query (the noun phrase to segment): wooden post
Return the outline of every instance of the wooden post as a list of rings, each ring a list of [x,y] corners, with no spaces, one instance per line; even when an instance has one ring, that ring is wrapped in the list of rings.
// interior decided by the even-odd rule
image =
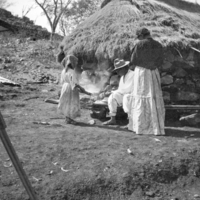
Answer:
[[[20,179],[21,179],[22,183],[24,186],[31,200],[38,200],[38,198],[36,196],[35,192],[32,187],[26,174],[21,164],[13,146],[7,134],[5,128],[6,130],[6,125],[2,115],[0,111],[0,137],[5,148],[18,174]]]

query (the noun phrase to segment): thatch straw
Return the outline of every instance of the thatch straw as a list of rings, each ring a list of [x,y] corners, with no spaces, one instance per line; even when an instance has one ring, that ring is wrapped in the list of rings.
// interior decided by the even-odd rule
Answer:
[[[131,51],[135,43],[135,32],[138,27],[144,26],[151,30],[153,37],[161,42],[165,47],[174,46],[177,48],[185,48],[191,45],[197,47],[200,43],[200,32],[199,34],[200,26],[199,22],[200,20],[200,14],[195,13],[200,7],[196,6],[194,13],[191,5],[190,10],[184,7],[181,0],[125,0],[112,0],[110,1],[106,0],[107,4],[104,4],[101,9],[91,16],[78,27],[72,34],[65,38],[63,42],[66,53],[73,54],[79,58],[89,62],[98,61],[104,59],[108,59],[112,61],[117,57],[128,59],[130,58]],[[179,10],[178,4],[172,5],[173,1],[179,2],[180,8]],[[172,2],[167,5],[166,2]]]

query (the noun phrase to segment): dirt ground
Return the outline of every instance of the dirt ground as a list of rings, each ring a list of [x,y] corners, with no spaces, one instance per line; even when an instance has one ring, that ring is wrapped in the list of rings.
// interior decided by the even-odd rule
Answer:
[[[91,119],[90,114],[90,110],[87,103],[83,97],[82,104],[81,117],[77,119],[79,125],[69,125],[65,124],[63,116],[58,113],[56,105],[43,102],[47,97],[56,96],[61,87],[53,81],[49,83],[39,84],[28,84],[28,74],[21,69],[19,64],[14,70],[0,70],[1,76],[15,80],[26,80],[21,87],[13,87],[6,85],[0,85],[0,108],[7,126],[6,130],[28,177],[39,198],[43,200],[133,200],[192,200],[200,198],[200,129],[196,128],[180,126],[178,122],[166,122],[166,136],[140,136],[125,130],[118,126],[102,126],[100,121],[96,120],[96,125],[89,125],[88,123]],[[28,200],[29,198],[14,168],[2,143],[0,141],[0,200]],[[60,68],[44,68],[44,72],[56,77],[60,73]]]

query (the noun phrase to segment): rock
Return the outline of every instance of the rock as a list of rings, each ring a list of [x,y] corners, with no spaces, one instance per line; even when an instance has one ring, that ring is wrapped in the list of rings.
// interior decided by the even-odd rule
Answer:
[[[51,88],[51,89],[48,90],[50,91],[55,91],[56,89],[55,88]]]
[[[187,58],[185,59],[188,61],[193,61],[194,59],[194,50],[191,50]]]
[[[176,96],[176,100],[179,101],[196,101],[200,99],[200,95],[196,93],[192,92],[187,92],[181,91],[177,93]]]
[[[0,70],[6,69],[5,68],[5,64],[0,64]]]
[[[151,191],[147,191],[145,194],[150,197],[152,197],[156,194],[155,193]]]
[[[164,62],[164,63],[162,67],[162,70],[165,71],[170,71],[172,64],[171,62],[168,61]]]
[[[6,57],[5,56],[4,63],[11,63],[12,62],[10,58]]]
[[[194,61],[186,61],[180,62],[178,61],[176,62],[177,66],[178,66],[184,69],[190,69],[194,67]]]
[[[173,74],[173,76],[177,77],[182,78],[187,76],[187,72],[183,69],[182,68],[178,68]]]
[[[4,98],[3,94],[0,93],[0,100],[3,100]]]
[[[177,78],[174,83],[176,85],[181,85],[185,83],[185,80],[181,78]]]
[[[161,77],[163,77],[167,75],[167,72],[162,72],[161,75]]]
[[[48,93],[48,90],[43,90],[40,92],[47,93]]]
[[[22,43],[22,39],[16,39],[15,43],[17,44],[21,44]]]
[[[195,87],[195,83],[190,80],[188,80],[187,79],[186,84],[191,87]]]
[[[200,195],[196,194],[195,193],[194,198],[200,198]]]
[[[195,85],[191,85],[183,84],[179,86],[179,91],[185,92],[189,92],[192,93],[190,92],[194,93],[198,93],[195,87]]]
[[[170,51],[166,53],[165,57],[166,61],[171,62],[172,63],[175,59],[175,57]]]
[[[200,81],[197,81],[196,84],[197,89],[199,89],[200,91]]]
[[[173,83],[173,77],[171,75],[167,75],[161,78],[161,83],[164,85],[168,85]]]
[[[196,67],[195,66],[195,61],[188,61],[186,62],[188,67],[187,69],[192,68]],[[186,66],[185,65],[185,67],[186,67]]]
[[[196,82],[196,81],[200,81],[200,75],[197,73],[193,73],[192,76],[192,80]]]
[[[4,84],[0,82],[0,88],[5,86],[4,85]]]
[[[200,113],[197,113],[193,114],[179,118],[181,119],[178,120],[182,122],[182,124],[191,125],[198,125],[200,122]]]
[[[170,93],[168,92],[163,91],[163,96],[164,102],[170,102],[171,98],[170,100]]]
[[[87,123],[90,125],[93,125],[97,122],[95,120],[91,120]]]
[[[173,93],[177,93],[179,90],[177,86],[178,85],[173,84],[171,85],[164,86],[163,85],[162,90],[170,93],[170,94]]]
[[[179,55],[175,57],[175,61],[182,62],[184,62],[183,58]]]

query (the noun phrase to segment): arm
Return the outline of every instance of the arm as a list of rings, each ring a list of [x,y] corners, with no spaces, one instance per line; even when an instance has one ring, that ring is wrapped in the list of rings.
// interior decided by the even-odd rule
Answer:
[[[76,83],[75,88],[77,88],[78,89],[80,93],[85,93],[83,94],[91,95],[91,93],[86,91],[84,88],[77,84]]]
[[[159,51],[159,56],[157,60],[156,61],[156,65],[159,70],[161,67],[162,67],[164,59],[164,52],[162,46]]]
[[[137,44],[136,44],[133,49],[132,52],[130,62],[129,66],[130,64],[130,69],[134,69],[136,65],[138,56],[137,51]]]

